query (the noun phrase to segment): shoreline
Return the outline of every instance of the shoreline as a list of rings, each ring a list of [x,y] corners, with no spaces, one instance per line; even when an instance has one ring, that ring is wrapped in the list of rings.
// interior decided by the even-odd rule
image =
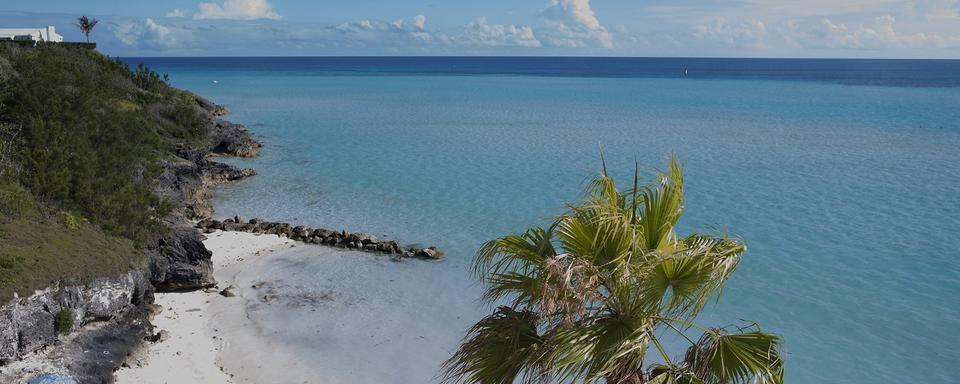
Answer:
[[[455,296],[439,296],[433,293],[452,287],[459,274],[424,274],[427,263],[401,261],[372,252],[310,244],[274,235],[231,231],[212,231],[203,243],[212,251],[217,289],[158,294],[156,303],[165,307],[154,316],[155,332],[160,331],[165,335],[156,343],[145,342],[142,351],[128,359],[127,366],[115,373],[116,383],[225,383],[234,384],[280,382],[311,383],[434,383],[440,364],[456,347],[477,313],[473,302],[460,300]]]
[[[211,260],[214,265],[214,276],[218,282],[217,289],[210,288],[186,292],[156,293],[155,305],[159,307],[153,316],[152,322],[161,339],[154,342],[144,342],[139,351],[128,359],[126,366],[117,371],[114,376],[118,384],[155,383],[159,384],[172,382],[193,383],[243,383],[243,377],[236,377],[224,370],[221,360],[226,341],[217,325],[211,323],[215,316],[213,307],[215,302],[221,301],[242,310],[241,297],[225,297],[219,292],[232,284],[228,275],[230,269],[245,269],[253,259],[284,251],[295,245],[293,240],[270,235],[257,235],[219,231],[209,234],[204,243],[212,252]]]

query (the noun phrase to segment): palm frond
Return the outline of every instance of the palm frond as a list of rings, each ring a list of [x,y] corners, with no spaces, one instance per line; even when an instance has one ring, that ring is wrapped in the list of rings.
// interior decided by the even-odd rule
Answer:
[[[645,249],[651,250],[658,249],[668,251],[672,250],[676,237],[673,228],[683,212],[684,192],[683,169],[674,155],[669,163],[668,172],[661,172],[658,176],[658,183],[653,187],[642,192],[643,204],[639,205],[640,211],[639,231],[642,239],[642,244]]]
[[[512,384],[519,380],[524,383],[548,383],[549,376],[543,365],[545,361],[540,358],[545,354],[544,341],[537,331],[537,315],[531,312],[517,311],[508,307],[499,307],[493,314],[481,320],[470,329],[467,336],[455,354],[443,364],[441,378],[444,383]]]
[[[695,257],[671,255],[667,257],[660,258],[649,273],[644,276],[645,283],[642,289],[645,302],[653,309],[666,315],[674,315],[686,313],[694,314],[701,308],[705,298],[710,293],[707,287],[710,282],[710,270],[704,266],[703,260]]]
[[[606,314],[574,327],[557,329],[547,335],[551,348],[551,360],[558,378],[570,382],[595,383],[608,378],[613,374],[623,377],[641,373],[643,360],[650,342],[652,328],[650,323],[638,323],[636,319],[621,317],[617,314]]]
[[[694,374],[685,368],[679,367],[674,367],[660,365],[653,367],[649,375],[649,379],[645,384],[704,384],[704,382]]]
[[[553,227],[546,229],[539,227],[533,227],[522,234],[505,236],[488,242],[481,246],[474,258],[472,268],[473,273],[481,278],[489,274],[496,274],[510,272],[518,272],[533,268],[541,268],[546,259],[555,256],[556,252],[551,241]]]
[[[720,329],[705,333],[695,345],[689,348],[684,361],[696,375],[702,379],[705,384],[783,384],[784,366],[779,349],[782,342],[781,337],[756,329],[750,332],[730,333]]]

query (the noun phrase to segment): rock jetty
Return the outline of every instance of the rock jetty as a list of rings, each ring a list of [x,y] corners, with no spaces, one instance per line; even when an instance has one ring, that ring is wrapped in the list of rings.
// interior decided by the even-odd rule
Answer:
[[[239,216],[221,221],[208,218],[198,222],[196,227],[208,234],[216,230],[244,232],[262,234],[271,234],[306,243],[390,254],[400,258],[417,258],[435,260],[443,258],[444,254],[434,246],[423,248],[412,246],[402,246],[395,240],[383,240],[367,233],[357,232],[338,231],[321,228],[312,228],[305,226],[294,226],[287,223],[267,221],[255,218],[244,222]]]

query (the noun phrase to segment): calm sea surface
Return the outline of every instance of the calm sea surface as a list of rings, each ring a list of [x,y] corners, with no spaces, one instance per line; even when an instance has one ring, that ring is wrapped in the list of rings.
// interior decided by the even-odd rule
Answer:
[[[446,352],[480,312],[464,266],[484,240],[543,223],[579,194],[588,179],[599,171],[598,145],[602,145],[611,168],[626,181],[636,160],[647,170],[662,166],[672,150],[687,164],[688,200],[680,231],[725,230],[747,239],[749,251],[720,302],[700,318],[701,323],[726,326],[747,319],[786,337],[789,383],[960,383],[960,149],[960,61],[521,58],[133,58],[171,76],[172,82],[226,105],[233,113],[228,119],[247,125],[266,145],[260,158],[231,162],[258,169],[260,175],[220,190],[214,205],[219,216],[239,215],[368,232],[412,243],[436,244],[448,253],[445,262],[413,264],[424,279],[407,285],[438,305],[406,309],[413,312],[463,312],[449,322],[432,323]],[[402,332],[405,319],[383,319]]]

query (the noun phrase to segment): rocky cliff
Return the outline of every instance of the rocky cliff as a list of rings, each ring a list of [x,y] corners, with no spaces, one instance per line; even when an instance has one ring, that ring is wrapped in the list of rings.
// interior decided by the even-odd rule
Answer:
[[[164,220],[171,230],[155,239],[150,259],[150,280],[159,291],[196,289],[216,285],[212,274],[211,253],[203,246],[201,234],[189,220],[209,216],[213,213],[208,201],[211,196],[210,187],[257,174],[253,169],[243,169],[212,161],[210,156],[219,155],[245,157],[257,156],[261,144],[254,140],[244,126],[222,120],[218,116],[228,113],[225,108],[197,96],[197,104],[207,113],[208,139],[203,145],[196,146],[182,145],[178,146],[175,157],[162,161],[163,171],[154,190],[163,200],[176,203],[173,213]]]
[[[144,271],[131,271],[121,275],[96,279],[88,284],[76,285],[57,283],[28,297],[16,297],[0,307],[0,362],[5,365],[36,352],[48,350],[57,352],[37,359],[26,365],[43,368],[43,360],[52,359],[60,360],[49,364],[65,371],[81,382],[108,382],[114,369],[119,366],[129,350],[147,335],[149,323],[145,321],[146,304],[153,302],[153,289]],[[31,374],[29,366],[5,369],[0,372],[0,382],[13,382]],[[96,321],[99,327],[81,332],[67,342],[69,332],[85,328]]]
[[[0,382],[20,382],[43,373],[54,373],[73,378],[81,383],[113,382],[113,373],[124,361],[128,353],[149,335],[150,327],[149,319],[154,291],[174,291],[198,289],[215,285],[210,251],[202,244],[202,234],[190,220],[209,216],[212,212],[208,200],[211,195],[209,187],[254,175],[253,169],[241,169],[211,160],[211,156],[256,156],[260,144],[254,140],[243,126],[224,121],[217,117],[227,112],[224,108],[198,98],[198,103],[207,115],[208,139],[196,146],[179,145],[174,156],[162,162],[163,172],[157,180],[155,191],[160,198],[174,204],[173,212],[161,220],[168,229],[154,236],[146,250],[149,262],[146,268],[112,276],[98,278],[87,284],[57,283],[28,297],[16,297],[0,307],[0,367]]]

